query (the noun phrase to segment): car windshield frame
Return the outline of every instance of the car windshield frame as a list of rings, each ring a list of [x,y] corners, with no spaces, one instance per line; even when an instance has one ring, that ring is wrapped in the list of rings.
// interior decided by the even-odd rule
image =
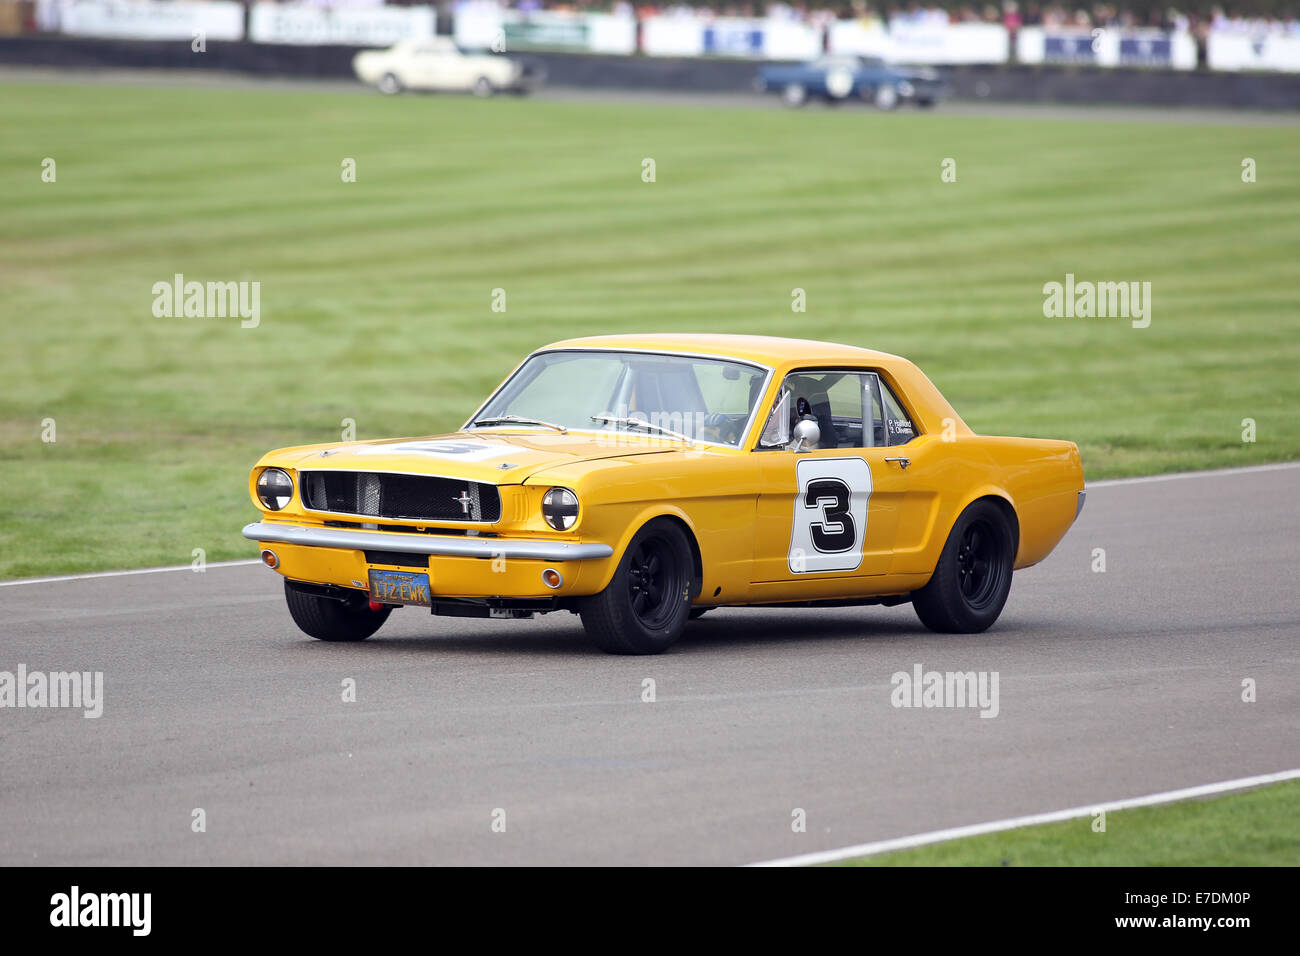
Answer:
[[[535,359],[542,356],[566,353],[587,353],[617,355],[645,355],[671,358],[696,359],[746,366],[762,373],[763,379],[736,442],[732,443],[692,436],[689,444],[664,435],[634,430],[612,430],[592,422],[587,425],[566,425],[569,434],[613,435],[642,437],[651,441],[681,443],[687,448],[705,446],[745,451],[751,443],[756,422],[766,405],[765,400],[774,375],[774,367],[757,361],[724,354],[667,349],[639,348],[617,348],[594,346],[567,346],[562,348],[549,348],[536,351],[527,356],[507,379],[498,386],[465,422],[460,431],[472,433],[500,429],[550,430],[520,423],[508,424],[477,425],[473,424]]]

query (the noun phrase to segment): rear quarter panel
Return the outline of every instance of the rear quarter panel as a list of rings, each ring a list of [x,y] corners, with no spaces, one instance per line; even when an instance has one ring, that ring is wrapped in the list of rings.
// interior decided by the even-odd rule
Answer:
[[[1026,568],[1044,559],[1065,535],[1077,515],[1077,494],[1085,487],[1078,447],[1067,441],[986,436],[964,434],[946,441],[939,435],[923,435],[898,450],[912,458],[892,573],[931,573],[951,530],[961,512],[977,498],[992,496],[1005,500],[1014,510],[1018,526],[1018,547],[1014,568]]]

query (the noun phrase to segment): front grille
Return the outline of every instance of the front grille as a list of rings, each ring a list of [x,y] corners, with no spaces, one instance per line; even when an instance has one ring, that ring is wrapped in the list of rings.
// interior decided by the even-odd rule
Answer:
[[[307,508],[317,511],[395,519],[496,523],[500,518],[500,497],[496,485],[448,478],[385,473],[338,471],[308,471],[300,473],[301,493]]]
[[[496,532],[484,531],[472,528],[446,527],[420,528],[404,525],[356,521],[332,520],[324,520],[324,526],[331,527],[364,530],[375,530],[399,533],[417,533],[444,536],[472,536],[482,538],[494,538],[499,536]]]

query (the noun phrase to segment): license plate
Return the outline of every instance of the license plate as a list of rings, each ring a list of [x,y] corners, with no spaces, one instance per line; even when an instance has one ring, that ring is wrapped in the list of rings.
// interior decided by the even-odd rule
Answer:
[[[371,599],[380,603],[431,606],[431,595],[429,577],[428,573],[418,573],[370,569],[369,574],[369,587]]]

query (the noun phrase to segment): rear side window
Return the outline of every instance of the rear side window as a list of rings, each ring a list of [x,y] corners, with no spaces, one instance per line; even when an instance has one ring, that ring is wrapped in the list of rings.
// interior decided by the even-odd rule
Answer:
[[[915,436],[915,430],[912,422],[893,393],[885,383],[881,380],[880,387],[884,405],[884,432],[887,438],[886,445],[900,445],[911,441]]]
[[[875,373],[868,373],[865,378],[872,411],[868,445],[874,447],[906,444],[915,437],[915,430],[912,422],[895,395],[886,383]]]

